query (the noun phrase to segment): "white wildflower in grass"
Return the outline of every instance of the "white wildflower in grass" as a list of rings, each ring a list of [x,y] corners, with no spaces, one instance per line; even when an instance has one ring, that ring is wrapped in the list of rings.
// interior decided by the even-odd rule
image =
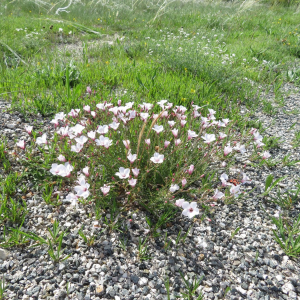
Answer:
[[[131,164],[137,159],[137,154],[133,154],[129,153],[129,155],[127,157]]]
[[[132,179],[134,178],[128,180],[129,184],[131,187],[135,187],[136,183],[137,183],[137,179]]]
[[[87,165],[84,169],[83,167],[82,173],[83,171],[84,175],[88,177],[90,175],[89,172],[89,168]]]
[[[83,144],[81,144],[77,143],[77,144],[71,146],[71,151],[74,152],[78,153],[82,150],[83,146]]]
[[[100,187],[101,190],[104,196],[105,196],[109,193],[110,189],[110,186],[109,185],[105,185],[102,187]]]
[[[136,168],[132,169],[132,172],[135,177],[137,177],[139,174],[140,170]]]
[[[221,174],[220,179],[222,183],[222,186],[225,187],[228,185],[228,181],[227,183],[228,179],[228,175],[226,173],[222,173],[224,174]]]
[[[184,199],[178,199],[177,201],[176,199],[175,205],[179,207],[183,207],[182,206],[185,201]]]
[[[238,197],[241,193],[240,189],[240,185],[232,185],[230,189],[230,193],[235,197]]]
[[[156,164],[160,164],[163,163],[164,159],[164,155],[162,154],[158,154],[160,153],[155,152],[153,156],[153,157],[150,158],[151,161]]]
[[[65,156],[60,154],[58,157],[58,160],[62,162],[66,162],[66,160]]]
[[[106,134],[108,131],[108,125],[102,125],[104,126],[99,126],[97,130],[98,133],[101,134]]]
[[[153,125],[155,126],[151,129],[153,130],[158,134],[164,130],[163,126],[161,125]]]
[[[199,214],[199,209],[197,207],[197,203],[195,202],[187,203],[189,202],[184,202],[182,205],[183,210],[182,214],[185,216],[186,216],[191,219],[192,218],[198,214]]]
[[[96,132],[95,131],[91,131],[87,133],[87,135],[90,139],[95,140],[96,136]]]
[[[216,188],[214,195],[213,194],[213,199],[216,200],[223,198],[225,195],[225,194],[221,192],[217,189]]]
[[[251,181],[249,177],[248,177],[246,173],[242,172],[242,177],[243,175],[241,182],[242,183],[244,184],[251,183]]]
[[[128,140],[123,140],[123,143],[126,149],[129,149],[130,145],[130,141]]]
[[[128,168],[125,169],[124,167],[120,167],[119,170],[120,171],[114,174],[120,178],[120,179],[124,179],[128,178],[130,173],[130,169]]]
[[[75,141],[79,144],[84,145],[88,140],[89,139],[85,136],[83,135],[77,138],[75,138]]]
[[[205,134],[205,135],[201,137],[204,139],[204,143],[209,144],[216,140],[215,135],[216,134]]]
[[[262,159],[267,159],[271,157],[271,155],[268,151],[264,151],[262,154]]]

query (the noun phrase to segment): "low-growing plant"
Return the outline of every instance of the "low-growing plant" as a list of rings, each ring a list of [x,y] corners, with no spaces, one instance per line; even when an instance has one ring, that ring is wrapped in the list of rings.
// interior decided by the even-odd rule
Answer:
[[[58,237],[57,241],[58,245],[57,244],[56,249],[55,251],[55,247],[53,247],[52,243],[48,238],[48,244],[49,246],[48,253],[50,257],[54,262],[54,263],[58,263],[58,262],[67,260],[71,255],[72,254],[66,255],[68,256],[63,256],[64,249],[62,249],[62,241],[64,236],[64,232]]]
[[[18,227],[20,228],[10,228],[7,231],[5,225],[3,228],[3,236],[1,239],[0,246],[4,248],[19,247],[27,246],[30,241],[26,235],[20,230],[23,224],[22,224]]]
[[[292,208],[295,204],[299,202],[299,197],[300,187],[297,188],[299,189],[292,191],[287,191],[283,193],[279,190],[281,189],[277,189],[276,196],[277,197],[274,197],[270,196],[271,200],[269,200],[282,208],[282,209],[286,209],[288,210]]]
[[[4,299],[4,294],[7,288],[6,284],[5,283],[5,279],[3,274],[1,281],[0,279],[0,300]]]
[[[9,160],[7,156],[6,145],[6,141],[5,139],[1,137],[1,138],[3,141],[0,145],[0,167],[3,167],[4,171],[7,172],[10,170],[11,165]]]
[[[145,238],[143,242],[141,238],[139,238],[138,251],[138,258],[142,261],[151,259],[150,255],[149,257],[149,252],[148,248],[147,243],[148,238]]]
[[[241,227],[237,227],[232,233],[231,235],[231,239],[233,239],[235,235],[239,232],[240,228]]]
[[[263,193],[262,192],[262,196],[268,196],[271,191],[280,181],[284,180],[287,176],[287,175],[284,176],[279,178],[274,181],[272,180],[274,180],[274,176],[271,174],[266,178],[265,185],[265,189]]]
[[[84,233],[82,229],[83,228],[81,228],[78,233],[81,237],[83,240],[87,245],[89,247],[93,246],[95,241],[96,236],[95,235],[89,236],[88,236],[85,234]]]
[[[250,144],[254,138],[254,144],[261,143],[262,137],[255,127],[241,135],[235,132],[233,122],[227,119],[216,120],[217,111],[193,105],[191,112],[185,106],[175,106],[166,100],[159,101],[156,106],[145,102],[135,106],[134,101],[123,105],[119,99],[117,105],[106,101],[93,106],[85,105],[82,110],[73,108],[67,115],[62,112],[57,114],[51,122],[58,127],[52,140],[47,139],[47,134],[35,138],[35,144],[45,158],[43,163],[45,167],[57,160],[65,164],[52,163],[50,171],[55,178],[63,178],[63,182],[74,185],[75,194],[70,192],[66,199],[77,205],[78,201],[83,204],[94,201],[97,207],[95,215],[100,216],[100,206],[104,209],[115,207],[139,206],[149,211],[156,220],[156,225],[151,225],[154,233],[171,218],[176,206],[182,208],[185,216],[191,218],[200,213],[196,202],[189,203],[183,199],[174,200],[177,197],[188,195],[189,188],[200,178],[199,197],[201,203],[223,198],[225,194],[217,190],[210,196],[208,191],[215,177],[215,171],[213,165],[217,163],[224,166],[237,151],[243,153],[247,150],[241,143]],[[225,180],[219,189],[230,187],[228,197],[236,197],[241,194],[240,185],[234,186]],[[271,155],[266,151],[257,156],[264,162]],[[108,226],[114,227],[115,221],[104,219]],[[92,97],[92,91],[88,86],[86,98]],[[244,173],[243,182],[250,181]],[[112,202],[108,200],[110,195],[114,195]],[[112,218],[116,213],[110,213]],[[21,141],[17,144],[23,145]]]
[[[181,277],[184,282],[185,287],[187,291],[188,292],[185,292],[181,293],[183,298],[189,300],[194,300],[192,299],[201,300],[205,297],[204,296],[201,291],[198,296],[196,296],[196,292],[200,285],[202,281],[203,277],[201,277],[198,281],[196,278],[190,282],[190,280],[186,279],[185,278],[181,271],[179,271]]]
[[[18,200],[15,200],[11,197],[9,201],[6,197],[0,202],[1,203],[0,210],[0,219],[12,222],[14,224],[21,224],[23,223],[28,212],[26,202],[23,200],[21,204]]]
[[[293,221],[292,222],[285,218],[284,218],[280,215],[279,214],[279,218],[273,217],[271,218],[273,223],[277,226],[277,230],[272,230],[276,241],[288,256],[295,257],[295,258],[299,256],[300,254],[300,214],[299,214],[297,219]]]

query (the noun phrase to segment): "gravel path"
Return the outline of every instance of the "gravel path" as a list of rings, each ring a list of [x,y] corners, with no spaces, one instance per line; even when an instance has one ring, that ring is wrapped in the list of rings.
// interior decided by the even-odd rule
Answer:
[[[8,286],[7,299],[152,299],[168,299],[164,282],[168,276],[170,282],[171,300],[185,289],[179,270],[190,279],[203,277],[200,287],[207,299],[300,299],[300,268],[299,259],[293,260],[287,257],[273,238],[272,230],[274,226],[268,216],[278,214],[278,207],[260,197],[266,177],[272,172],[276,178],[288,174],[287,179],[280,184],[283,190],[295,188],[295,179],[299,178],[300,164],[289,167],[279,164],[271,170],[264,166],[256,168],[237,161],[237,168],[243,169],[252,180],[255,188],[248,197],[235,204],[217,204],[209,220],[191,222],[179,215],[171,226],[158,238],[149,240],[148,245],[150,260],[140,261],[138,254],[139,237],[145,238],[147,231],[144,211],[129,211],[120,215],[122,233],[106,230],[100,233],[105,227],[103,218],[97,222],[88,215],[92,212],[92,206],[82,206],[75,211],[67,202],[57,208],[46,205],[39,192],[28,192],[24,196],[19,189],[17,195],[26,199],[29,211],[23,230],[33,231],[42,236],[46,236],[46,227],[52,227],[54,219],[58,220],[62,230],[68,230],[63,242],[64,254],[72,254],[68,260],[55,264],[49,258],[46,247],[9,249],[7,260],[0,260],[0,272],[5,275]],[[300,92],[296,90],[286,98],[286,104],[273,116],[264,115],[261,111],[256,113],[255,117],[261,120],[266,130],[263,135],[277,136],[282,139],[279,148],[271,150],[272,157],[280,159],[291,153],[290,159],[300,159],[299,149],[291,146],[291,138],[295,132],[300,130],[300,114],[287,114],[283,112],[300,108]],[[13,152],[15,141],[22,138],[26,140],[28,136],[24,129],[25,124],[40,126],[41,132],[51,127],[49,121],[39,116],[27,121],[18,113],[7,113],[8,103],[0,102],[0,132],[8,138],[9,153]],[[88,247],[77,234],[82,225],[86,234],[93,232],[98,235],[92,247]],[[184,242],[180,242],[176,245],[176,238],[180,229],[184,235],[187,231],[191,228]],[[300,212],[300,203],[288,212],[290,216],[297,216]],[[168,249],[164,248],[164,237],[166,231],[171,243]],[[126,252],[121,247],[120,240],[127,241]],[[231,239],[231,233],[239,227],[239,232]],[[291,90],[292,86],[286,85],[284,89]],[[231,290],[224,296],[227,286]],[[34,185],[28,181],[29,189]],[[268,95],[270,101],[274,96]],[[297,124],[290,130],[293,123]]]

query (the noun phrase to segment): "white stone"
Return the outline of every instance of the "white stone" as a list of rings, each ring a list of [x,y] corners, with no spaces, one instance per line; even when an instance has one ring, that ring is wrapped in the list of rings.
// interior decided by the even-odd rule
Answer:
[[[145,277],[141,277],[143,278],[140,278],[139,283],[140,286],[144,286],[147,285],[148,281],[149,280]]]
[[[294,286],[289,282],[287,283],[285,283],[282,287],[282,291],[286,294],[287,294],[291,291],[294,291]]]

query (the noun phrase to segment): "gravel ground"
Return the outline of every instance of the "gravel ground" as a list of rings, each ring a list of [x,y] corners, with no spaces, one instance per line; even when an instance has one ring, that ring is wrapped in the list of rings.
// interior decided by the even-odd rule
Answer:
[[[76,211],[67,202],[57,208],[46,205],[39,192],[28,192],[24,196],[19,189],[17,195],[22,196],[27,202],[29,213],[23,229],[33,231],[42,236],[47,236],[46,228],[51,227],[54,219],[58,220],[62,230],[68,230],[63,242],[64,254],[72,254],[68,260],[55,264],[49,258],[46,247],[9,249],[5,260],[0,260],[0,272],[5,275],[8,288],[6,293],[7,299],[156,299],[168,299],[164,282],[168,276],[170,282],[171,300],[185,290],[179,271],[189,279],[202,277],[200,288],[204,294],[204,299],[300,299],[300,268],[299,259],[293,260],[286,255],[274,240],[272,232],[273,225],[268,215],[278,214],[278,207],[266,201],[259,195],[263,190],[266,177],[272,172],[275,177],[288,176],[279,186],[284,190],[295,188],[295,179],[299,178],[300,164],[289,167],[278,164],[270,170],[265,166],[256,168],[238,159],[236,168],[243,169],[251,179],[253,190],[248,197],[234,204],[217,203],[208,220],[192,222],[180,216],[156,239],[149,239],[148,246],[150,260],[141,261],[138,256],[138,241],[140,236],[145,237],[147,233],[147,225],[145,221],[145,213],[141,211],[129,211],[120,215],[122,233],[105,229],[103,218],[97,222],[89,216],[92,206],[81,206]],[[286,97],[286,102],[276,115],[268,116],[259,111],[254,116],[262,121],[266,130],[263,135],[281,137],[280,147],[270,151],[273,158],[282,159],[286,154],[291,154],[290,159],[299,159],[299,148],[292,148],[291,139],[296,130],[300,130],[300,114],[288,114],[283,112],[300,108],[300,94],[298,90]],[[33,119],[25,120],[20,113],[7,112],[8,103],[0,102],[0,131],[7,137],[9,152],[13,152],[15,141],[22,138],[27,140],[28,136],[24,129],[24,124],[31,124],[43,131],[53,128],[47,119],[38,116]],[[87,234],[93,233],[98,235],[92,247],[88,247],[77,234],[82,225]],[[186,233],[191,228],[184,242],[175,243],[178,232]],[[288,212],[290,216],[298,216],[300,209],[299,202],[293,209]],[[169,249],[164,249],[164,237],[166,230],[171,242]],[[127,241],[126,252],[121,247],[121,240]],[[239,232],[231,239],[232,232],[239,227]],[[272,101],[274,95],[267,95],[268,99]],[[286,85],[284,89],[291,90],[292,86]],[[231,290],[224,296],[227,286]],[[34,185],[28,181],[29,189]],[[296,122],[292,130],[288,129]],[[232,175],[237,171],[232,169]]]

